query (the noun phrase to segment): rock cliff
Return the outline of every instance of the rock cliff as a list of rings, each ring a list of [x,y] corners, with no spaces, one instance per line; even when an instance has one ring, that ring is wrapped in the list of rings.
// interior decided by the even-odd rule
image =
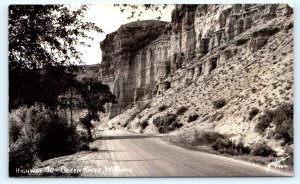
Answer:
[[[177,5],[172,13],[172,19],[171,23],[163,22],[154,20],[133,22],[122,26],[115,32],[108,34],[105,40],[100,44],[103,55],[101,66],[99,70],[99,79],[105,83],[109,84],[113,92],[118,97],[118,104],[113,104],[110,108],[110,119],[121,113],[125,109],[140,99],[149,99],[157,95],[163,95],[165,91],[174,86],[178,87],[196,80],[202,75],[206,76],[212,74],[215,69],[220,68],[224,68],[231,58],[238,55],[248,55],[256,52],[265,45],[270,37],[286,27],[291,25],[287,22],[282,21],[285,19],[291,20],[292,9],[287,5],[279,4],[272,4],[268,5],[260,4],[232,4],[225,5]],[[176,74],[180,72],[184,74]]]
[[[177,114],[179,109],[185,107],[187,111],[177,117],[180,127],[175,131],[171,133],[180,138],[182,134],[188,137],[196,130],[214,131],[226,135],[233,140],[242,141],[247,144],[265,141],[279,153],[283,153],[285,149],[281,141],[274,139],[274,125],[268,126],[263,134],[257,132],[256,127],[268,111],[273,110],[284,104],[293,104],[293,9],[284,4],[241,4],[223,5],[177,5],[172,13],[172,21],[169,23],[157,21],[140,21],[121,26],[119,30],[109,35],[101,44],[103,56],[99,71],[99,79],[110,85],[113,92],[118,98],[119,103],[111,105],[108,126],[118,128],[125,127],[134,131],[149,133],[156,133],[161,132],[153,120],[171,114]],[[218,108],[214,107],[216,102],[221,103],[224,107]]]
[[[109,84],[113,92],[118,99],[118,104],[112,104],[110,108],[110,116],[111,118],[119,114],[125,108],[129,105],[134,103],[134,101],[143,96],[146,89],[150,90],[149,85],[155,84],[154,73],[154,67],[160,69],[163,61],[154,61],[154,50],[149,50],[143,49],[150,45],[163,43],[161,36],[165,29],[166,22],[151,20],[134,22],[122,26],[115,32],[107,35],[106,39],[100,44],[102,51],[102,61],[99,73],[100,79],[105,83]],[[152,43],[159,38],[160,36],[159,43]]]

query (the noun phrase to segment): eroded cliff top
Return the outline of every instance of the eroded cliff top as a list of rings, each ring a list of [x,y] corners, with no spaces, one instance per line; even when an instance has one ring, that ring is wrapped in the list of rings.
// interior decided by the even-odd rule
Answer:
[[[100,44],[101,49],[104,50],[109,46],[110,49],[112,45],[112,43],[118,42],[119,44],[120,45],[114,44],[114,49],[120,49],[122,45],[123,46],[134,43],[145,42],[144,40],[146,39],[148,43],[153,40],[157,38],[165,28],[165,27],[168,22],[156,20],[144,20],[140,21],[136,21],[121,25],[119,29],[116,31],[106,35],[106,37]],[[133,46],[133,48],[136,48],[137,44],[131,46]],[[142,46],[140,45],[138,43],[138,46]]]
[[[169,22],[163,21],[162,21],[151,19],[153,20],[144,20],[136,21],[121,25],[119,29],[118,30],[122,29],[123,28],[128,28],[145,27],[152,27],[163,26]]]

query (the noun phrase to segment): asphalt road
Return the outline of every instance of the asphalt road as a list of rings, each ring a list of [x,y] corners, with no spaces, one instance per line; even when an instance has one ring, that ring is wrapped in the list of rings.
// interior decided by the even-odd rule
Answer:
[[[120,131],[103,132],[100,139],[95,141],[95,146],[99,140],[99,146],[103,148],[104,142],[106,146],[106,151],[109,155],[109,159],[108,161],[110,166],[106,168],[106,173],[110,172],[109,176],[118,177],[194,177],[229,176],[290,176],[290,174],[272,170],[267,171],[267,167],[265,167],[250,163],[222,156],[215,155],[202,152],[188,150],[177,146],[171,145],[162,141],[157,137],[153,136],[149,136]]]

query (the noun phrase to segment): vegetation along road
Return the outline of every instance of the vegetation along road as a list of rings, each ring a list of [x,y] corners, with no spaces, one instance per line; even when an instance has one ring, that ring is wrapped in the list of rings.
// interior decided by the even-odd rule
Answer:
[[[62,171],[65,173],[78,172],[79,175],[89,177],[128,177],[132,176],[137,177],[157,177],[180,176],[184,177],[191,176],[288,176],[290,174],[271,169],[268,171],[266,167],[222,156],[201,152],[188,150],[177,146],[171,145],[160,140],[160,137],[151,136],[136,134],[119,130],[114,131],[99,131],[101,138],[97,139],[90,145],[93,151],[77,153],[77,154],[49,160],[44,162],[40,167],[55,167],[57,171]]]

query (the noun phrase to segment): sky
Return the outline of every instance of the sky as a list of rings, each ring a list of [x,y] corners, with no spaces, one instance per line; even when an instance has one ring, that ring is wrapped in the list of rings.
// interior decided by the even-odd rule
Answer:
[[[85,14],[84,21],[93,22],[102,29],[105,33],[100,33],[92,32],[88,34],[93,37],[94,37],[94,41],[87,41],[92,47],[86,47],[78,46],[78,50],[82,52],[83,55],[82,58],[85,64],[96,64],[101,62],[101,51],[99,43],[104,39],[106,35],[117,30],[121,25],[140,19],[141,20],[156,19],[157,16],[161,16],[161,21],[171,21],[171,12],[175,6],[169,5],[166,9],[162,11],[162,16],[157,12],[153,12],[150,10],[144,11],[141,17],[134,16],[136,17],[129,20],[127,18],[130,14],[130,12],[121,12],[119,7],[114,7],[113,4],[94,4],[89,6],[89,8]]]

